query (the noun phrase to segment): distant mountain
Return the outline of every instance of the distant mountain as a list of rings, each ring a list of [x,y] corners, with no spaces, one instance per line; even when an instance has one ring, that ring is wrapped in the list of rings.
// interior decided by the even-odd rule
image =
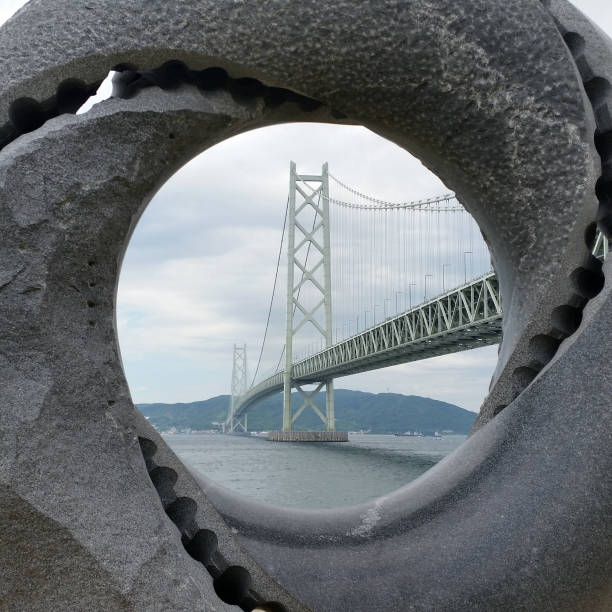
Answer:
[[[423,397],[390,393],[375,394],[357,391],[338,389],[335,394],[336,429],[342,431],[366,430],[371,429],[372,433],[391,433],[417,430],[426,433],[445,430],[467,435],[477,414],[452,404]],[[188,403],[166,404],[159,403],[138,405],[139,410],[160,430],[164,431],[172,428],[202,430],[217,428],[212,422],[224,422],[229,404],[229,395],[221,395],[207,400]],[[248,415],[248,423],[250,431],[277,430],[282,427],[282,394],[276,394],[261,401]],[[293,426],[297,430],[322,430],[322,423],[312,410],[306,409]],[[325,393],[317,395],[315,403],[324,413]],[[292,406],[295,411],[301,404],[301,397],[295,392],[292,396]]]

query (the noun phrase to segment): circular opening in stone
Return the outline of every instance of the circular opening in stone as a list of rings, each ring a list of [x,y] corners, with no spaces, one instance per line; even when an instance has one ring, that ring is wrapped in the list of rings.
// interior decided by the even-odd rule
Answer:
[[[258,129],[222,142],[189,162],[166,183],[146,209],[133,235],[123,262],[117,302],[118,328],[124,367],[135,403],[187,465],[224,485],[269,504],[316,508],[351,505],[389,492],[419,476],[463,442],[485,395],[497,355],[491,321],[483,326],[479,294],[490,271],[489,252],[473,219],[454,198],[408,205],[449,193],[443,184],[408,153],[362,127],[316,124],[292,124]],[[290,192],[290,159],[295,161],[297,175],[323,176],[323,165],[327,162],[329,194],[313,196],[317,181],[298,184],[296,212],[310,195],[315,207],[304,206],[295,218],[303,230],[296,229],[294,287],[312,274],[296,294],[294,326],[298,326],[307,311],[314,317],[293,336],[293,363],[311,359],[326,348],[324,308],[315,308],[323,296],[317,285],[325,285],[324,264],[312,271],[321,257],[324,235],[319,226],[325,201],[329,210],[331,298],[331,345],[392,341],[392,334],[403,334],[404,349],[392,349],[393,357],[378,365],[383,350],[373,352],[365,371],[335,378],[335,430],[348,432],[348,442],[268,442],[268,432],[282,429],[283,394],[277,391],[253,404],[247,413],[247,435],[221,435],[229,411],[233,368],[240,369],[244,344],[247,358],[246,389],[259,385],[285,367],[289,220],[284,219]],[[326,425],[308,404],[292,424],[295,431],[326,430]],[[472,326],[452,309],[470,307],[477,316]],[[313,401],[321,414],[326,417],[325,386]],[[293,388],[291,417],[299,411],[304,396]],[[319,385],[299,383],[304,394],[311,394]],[[450,317],[448,330],[439,315],[445,308]],[[304,242],[304,232],[313,234],[313,242]],[[411,325],[415,340],[407,343]]]

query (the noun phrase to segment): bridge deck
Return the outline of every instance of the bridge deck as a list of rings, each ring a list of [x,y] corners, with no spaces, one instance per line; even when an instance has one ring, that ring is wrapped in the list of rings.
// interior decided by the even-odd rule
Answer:
[[[292,379],[302,383],[317,382],[370,370],[456,352],[497,343],[500,339],[502,312],[497,279],[492,271],[485,275],[387,320],[298,362],[293,365]],[[256,402],[264,397],[282,390],[284,372],[280,371],[251,388],[239,401],[235,413],[236,417],[248,411]]]

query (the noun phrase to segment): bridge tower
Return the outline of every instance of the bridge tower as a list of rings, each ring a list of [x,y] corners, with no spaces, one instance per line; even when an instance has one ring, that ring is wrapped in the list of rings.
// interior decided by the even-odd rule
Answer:
[[[288,216],[288,266],[287,283],[285,368],[284,375],[283,432],[291,432],[293,424],[307,406],[311,407],[322,420],[326,431],[335,432],[333,379],[319,381],[314,391],[308,392],[293,380],[292,374],[293,362],[293,342],[295,334],[309,322],[322,337],[326,348],[332,345],[331,259],[330,250],[329,195],[328,163],[323,164],[321,175],[301,175],[297,173],[296,164],[292,161],[290,165],[290,182]],[[291,387],[296,388],[304,400],[301,406],[293,415],[291,409]],[[303,287],[310,282],[318,297],[314,303],[307,303],[303,298]],[[324,386],[326,393],[326,411],[324,416],[314,402],[315,397]],[[296,325],[296,317],[301,319]],[[308,257],[303,256],[307,251]]]
[[[245,413],[242,418],[235,418],[235,410],[241,396],[246,393],[248,386],[248,374],[246,344],[239,346],[234,344],[232,377],[230,409],[226,425],[226,431],[233,432],[240,428],[243,432],[247,432],[247,414]]]

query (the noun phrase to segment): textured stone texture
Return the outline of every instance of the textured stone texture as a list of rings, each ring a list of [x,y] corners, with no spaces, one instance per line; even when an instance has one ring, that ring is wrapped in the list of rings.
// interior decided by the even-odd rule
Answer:
[[[121,368],[114,327],[114,303],[118,266],[127,238],[143,206],[171,172],[204,147],[264,120],[260,109],[237,106],[226,91],[204,96],[190,87],[169,94],[158,91],[145,91],[133,102],[108,101],[81,118],[65,115],[7,146],[1,154],[2,261],[9,274],[0,294],[3,324],[0,378],[2,417],[0,429],[0,481],[39,514],[36,520],[50,522],[71,535],[90,564],[95,560],[100,592],[98,606],[87,609],[116,610],[114,598],[123,594],[129,609],[177,610],[229,610],[214,593],[208,573],[185,553],[179,533],[168,519],[147,474],[136,433],[156,439],[156,461],[167,468],[185,471],[131,403]],[[216,531],[221,549],[231,565],[246,564],[243,552],[185,472],[176,492],[193,499],[198,503],[198,523]],[[56,598],[70,609],[79,610],[95,586],[75,573],[72,591],[54,580],[53,557],[49,550],[37,563],[49,565],[47,592],[57,588]],[[292,602],[273,582],[259,575],[258,586],[265,587],[269,598]],[[15,500],[0,499],[0,516],[14,517]],[[22,557],[14,579],[30,573],[30,564]],[[16,611],[21,609],[9,586],[1,591]],[[19,532],[31,528],[27,520],[13,517]],[[64,550],[56,548],[56,556],[65,567]],[[13,550],[2,546],[3,552],[13,559]],[[257,579],[257,565],[251,564],[250,570]],[[76,554],[72,563],[80,567],[82,562]]]
[[[612,385],[608,344],[612,325],[610,273],[588,260],[587,229],[599,217],[604,226],[612,200],[608,142],[610,42],[565,1],[503,0],[395,0],[334,3],[122,0],[105,1],[33,0],[0,30],[0,212],[0,480],[1,562],[13,564],[0,578],[0,605],[12,609],[225,610],[281,602],[284,610],[458,609],[607,610],[612,606],[610,408]],[[475,434],[458,451],[414,484],[374,503],[340,512],[302,513],[252,505],[205,481],[202,488],[133,407],[121,366],[114,322],[115,291],[123,252],[140,213],[162,183],[194,154],[242,130],[289,120],[360,122],[419,156],[449,186],[476,217],[489,242],[500,281],[505,317],[499,364]],[[219,65],[231,73],[219,89],[177,83],[165,91],[155,86],[101,104],[85,115],[58,114],[119,63],[147,72],[171,60],[182,60],[191,71]],[[237,77],[257,78],[265,85],[236,81]],[[315,107],[287,89],[322,103]]]

